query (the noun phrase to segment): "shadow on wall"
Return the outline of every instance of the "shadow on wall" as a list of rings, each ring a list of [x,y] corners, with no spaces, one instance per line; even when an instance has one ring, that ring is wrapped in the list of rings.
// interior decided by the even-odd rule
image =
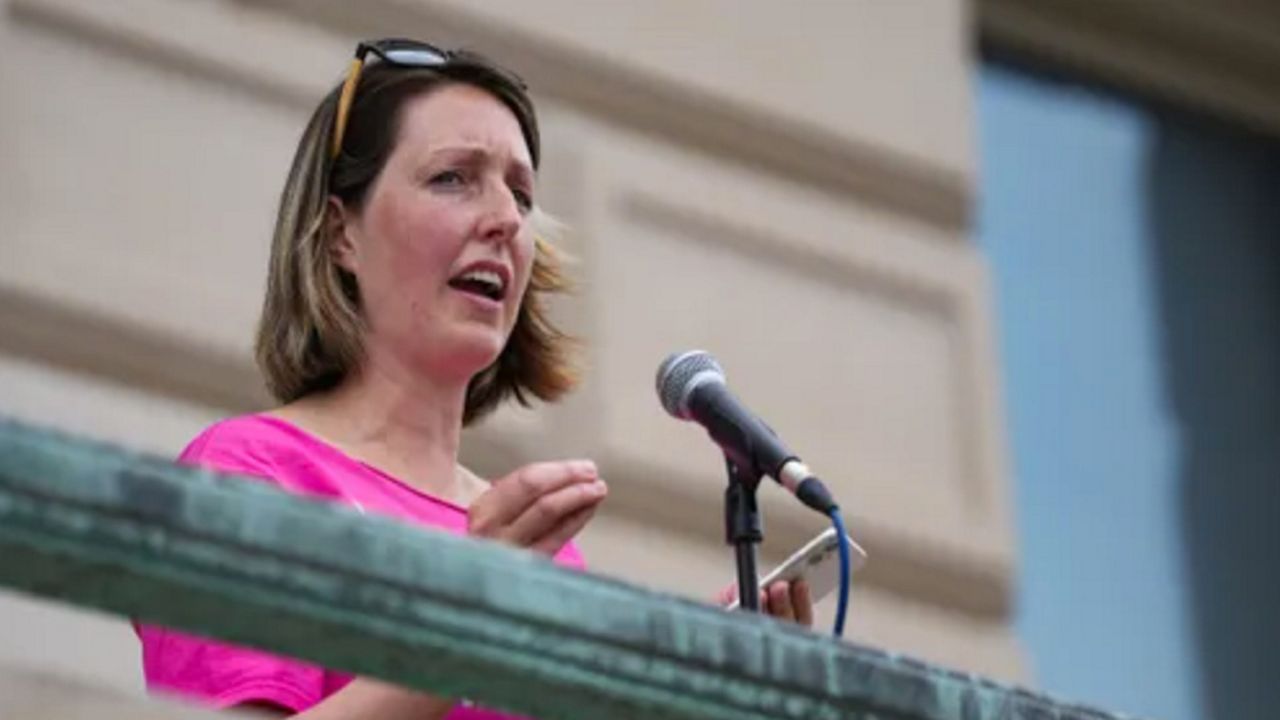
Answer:
[[[1280,452],[1280,143],[1228,133],[1208,122],[1163,116],[1151,155],[1149,209],[1156,240],[1152,256],[1168,388],[1184,452],[1179,483],[1184,551],[1205,717],[1238,720],[1273,718],[1280,712],[1280,617]]]

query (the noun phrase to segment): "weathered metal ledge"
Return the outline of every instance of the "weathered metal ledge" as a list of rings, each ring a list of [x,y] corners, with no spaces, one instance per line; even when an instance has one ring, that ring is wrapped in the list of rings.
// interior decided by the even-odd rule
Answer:
[[[863,718],[881,720],[1101,720],[1116,716],[871,649],[853,646],[768,619],[729,612],[585,573],[566,571],[528,552],[408,526],[287,495],[262,485],[0,419],[0,583],[30,593],[282,652],[332,667],[547,718],[682,718],[704,720]]]

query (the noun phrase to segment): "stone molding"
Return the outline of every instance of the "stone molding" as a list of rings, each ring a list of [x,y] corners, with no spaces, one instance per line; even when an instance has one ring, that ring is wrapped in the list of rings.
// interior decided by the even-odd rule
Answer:
[[[1249,128],[1275,136],[1280,134],[1280,12],[1270,3],[1217,3],[1202,0],[1158,3],[1139,0],[1112,0],[1108,2],[1040,2],[1033,0],[979,0],[975,11],[982,42],[996,56],[1004,54],[1099,80],[1178,107],[1215,114]]]

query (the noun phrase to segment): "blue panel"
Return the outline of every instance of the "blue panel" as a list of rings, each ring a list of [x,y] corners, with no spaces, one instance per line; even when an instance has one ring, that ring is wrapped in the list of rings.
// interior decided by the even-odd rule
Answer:
[[[1179,513],[1180,438],[1167,394],[1148,202],[1149,167],[1157,129],[1153,120],[1137,106],[997,67],[987,67],[981,76],[979,102],[983,176],[978,236],[991,262],[997,299],[1013,455],[1021,558],[1018,625],[1038,684],[1048,690],[1115,709],[1170,720],[1201,718]]]

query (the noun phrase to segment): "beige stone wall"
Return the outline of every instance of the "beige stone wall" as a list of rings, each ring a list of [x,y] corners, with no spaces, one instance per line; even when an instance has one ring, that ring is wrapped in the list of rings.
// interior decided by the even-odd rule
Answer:
[[[664,416],[653,393],[653,371],[668,352],[701,346],[719,357],[736,389],[834,486],[872,560],[855,581],[851,638],[1010,680],[1023,674],[1009,608],[1014,554],[986,271],[968,237],[974,166],[969,27],[963,2],[573,2],[341,1],[9,0],[0,3],[0,219],[0,411],[170,454],[209,420],[263,403],[247,350],[259,300],[272,209],[297,135],[312,103],[340,74],[356,37],[403,34],[477,46],[520,69],[542,102],[546,140],[541,200],[575,229],[567,244],[580,261],[581,294],[557,310],[588,342],[591,373],[583,390],[562,406],[503,414],[467,436],[466,459],[480,470],[499,474],[524,461],[570,453],[596,457],[614,488],[607,511],[582,539],[595,570],[706,598],[732,577],[732,556],[721,539],[722,464],[700,430]],[[136,649],[122,622],[0,595],[0,664],[26,664],[137,692]],[[819,530],[823,524],[773,486],[763,488],[767,566]]]
[[[21,668],[0,666],[0,717],[12,720],[162,720],[210,720],[243,717],[261,717],[261,714],[207,711],[169,700],[138,698],[111,688],[106,688],[49,674],[37,673]]]

